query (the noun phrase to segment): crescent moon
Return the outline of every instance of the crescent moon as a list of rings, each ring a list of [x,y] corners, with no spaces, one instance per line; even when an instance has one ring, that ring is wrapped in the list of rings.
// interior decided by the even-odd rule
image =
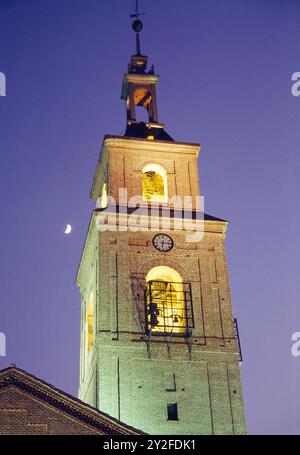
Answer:
[[[64,232],[66,234],[70,234],[72,230],[72,226],[69,224],[68,223]]]

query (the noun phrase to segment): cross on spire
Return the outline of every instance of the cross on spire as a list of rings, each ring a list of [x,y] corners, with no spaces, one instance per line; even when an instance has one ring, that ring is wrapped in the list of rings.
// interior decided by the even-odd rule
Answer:
[[[139,0],[136,0],[136,5],[135,12],[129,16],[132,18],[137,18],[138,20],[140,16],[145,14],[146,13],[141,13],[139,9]]]
[[[135,18],[134,23],[133,21],[132,27],[136,34],[136,55],[140,56],[141,54],[140,38],[140,34],[139,34],[143,28],[143,24],[141,20],[139,19],[141,15],[144,15],[145,13],[140,12],[140,8],[139,0],[136,0],[136,5],[134,13],[130,15],[131,18]]]

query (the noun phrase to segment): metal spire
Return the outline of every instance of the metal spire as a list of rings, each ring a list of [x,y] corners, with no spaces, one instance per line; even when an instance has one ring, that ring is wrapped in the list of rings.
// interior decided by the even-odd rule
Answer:
[[[143,27],[143,22],[139,19],[141,15],[143,15],[146,13],[141,13],[139,7],[139,0],[136,0],[136,3],[135,12],[129,16],[132,18],[135,18],[134,23],[133,21],[132,27],[136,34],[136,55],[140,56],[141,54],[140,38],[140,34],[138,34],[142,31]]]
[[[129,16],[132,18],[137,18],[137,19],[142,15],[146,13],[140,13],[139,8],[139,0],[136,0],[136,5],[135,12]]]

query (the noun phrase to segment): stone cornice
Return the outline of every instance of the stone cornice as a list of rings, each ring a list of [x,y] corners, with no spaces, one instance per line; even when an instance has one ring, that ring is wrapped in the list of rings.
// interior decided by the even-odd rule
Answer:
[[[140,150],[154,151],[174,153],[185,153],[198,156],[201,147],[199,143],[178,142],[174,142],[158,140],[151,140],[140,138],[135,138],[125,137],[110,135],[106,135],[103,140],[103,144],[114,148],[130,149],[131,151]]]
[[[149,84],[150,83],[155,84],[159,81],[160,77],[158,75],[146,73],[140,73],[142,74],[136,73],[125,73],[122,79],[126,82],[131,82],[144,84],[145,83]]]

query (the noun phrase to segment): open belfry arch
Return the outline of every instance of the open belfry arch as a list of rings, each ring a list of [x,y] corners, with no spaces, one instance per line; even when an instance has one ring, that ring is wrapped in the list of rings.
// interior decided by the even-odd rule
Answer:
[[[132,56],[127,72],[124,76],[121,96],[126,105],[127,120],[125,136],[105,136],[96,170],[91,192],[96,207],[92,214],[76,280],[81,292],[81,333],[79,398],[109,415],[150,434],[242,434],[246,432],[239,367],[240,353],[236,327],[233,319],[224,243],[228,222],[205,214],[200,219],[198,166],[199,144],[175,142],[158,120],[157,101],[157,86],[159,79],[152,68],[147,70],[148,58],[141,54],[140,39],[142,25],[137,9],[133,26],[136,36],[136,53]],[[189,199],[189,216],[202,226],[204,236],[196,241],[189,241],[189,227],[178,228],[183,212],[178,209],[177,199]],[[137,224],[130,229],[134,209],[128,201],[139,199],[139,215]],[[137,113],[138,105],[146,109],[148,121],[138,120]]]

